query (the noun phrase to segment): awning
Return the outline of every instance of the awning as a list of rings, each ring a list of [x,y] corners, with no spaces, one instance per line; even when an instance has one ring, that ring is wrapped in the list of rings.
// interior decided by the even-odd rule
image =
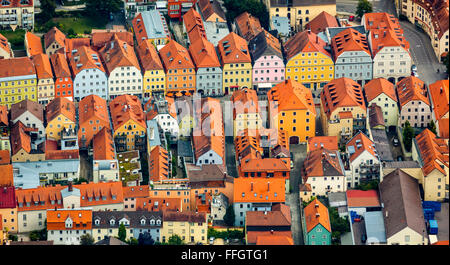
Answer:
[[[167,93],[166,96],[171,97],[173,97],[173,93]]]
[[[182,93],[180,92],[178,92],[174,95],[177,97],[181,97],[182,95]]]

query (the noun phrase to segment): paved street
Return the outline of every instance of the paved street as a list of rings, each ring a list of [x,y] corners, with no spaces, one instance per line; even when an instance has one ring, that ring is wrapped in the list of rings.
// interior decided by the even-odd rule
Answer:
[[[290,184],[292,188],[292,192],[286,195],[286,204],[290,206],[291,212],[291,220],[292,218],[291,227],[292,233],[295,245],[304,245],[304,241],[302,232],[301,215],[300,203],[299,192],[299,186],[302,182],[301,177],[301,169],[303,166],[304,159],[306,158],[306,145],[290,145],[290,150],[293,154],[294,158],[294,167],[291,171],[290,176]]]
[[[226,136],[225,147],[226,164],[227,170],[228,175],[235,177],[238,177],[236,165],[236,163],[235,148],[232,136]]]
[[[438,60],[433,51],[429,37],[425,33],[420,31],[412,24],[406,21],[400,21],[400,24],[404,31],[405,38],[409,41],[411,54],[414,64],[416,64],[418,69],[419,78],[428,84],[433,83],[437,80],[446,78],[446,74],[444,74],[444,66],[438,62]],[[393,0],[373,0],[373,12],[386,12],[396,16],[395,6]],[[354,13],[356,10],[357,0],[337,0],[337,12],[347,12]],[[440,69],[440,73],[436,73],[438,69]]]
[[[448,202],[446,203],[442,203],[441,206],[441,211],[439,212],[435,212],[435,219],[437,220],[438,224],[438,234],[437,236],[439,241],[449,240],[449,204]]]

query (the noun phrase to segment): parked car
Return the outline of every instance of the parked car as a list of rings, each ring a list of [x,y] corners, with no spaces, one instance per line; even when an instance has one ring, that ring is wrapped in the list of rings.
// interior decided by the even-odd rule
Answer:
[[[412,65],[411,68],[412,73],[413,72],[417,72],[417,66],[416,65]]]
[[[355,16],[352,15],[351,17],[350,15],[348,20],[350,21],[354,21],[355,17]]]
[[[210,237],[209,244],[212,245],[214,244],[214,240],[215,238],[214,237]]]
[[[393,139],[393,144],[395,147],[399,146],[399,140],[396,138]]]
[[[294,163],[291,159],[290,161],[290,168],[293,169],[294,167]]]
[[[361,241],[362,243],[366,243],[367,239],[367,238],[366,234],[362,234],[361,237]]]

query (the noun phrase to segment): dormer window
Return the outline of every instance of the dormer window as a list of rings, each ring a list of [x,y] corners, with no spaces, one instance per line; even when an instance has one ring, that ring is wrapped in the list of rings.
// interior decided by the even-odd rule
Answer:
[[[100,224],[100,220],[98,219],[95,220],[95,225],[99,226]]]
[[[110,225],[115,225],[115,220],[110,220]]]
[[[27,207],[30,207],[31,205],[30,201],[29,203],[28,201],[26,204]]]
[[[54,205],[55,203],[55,201],[53,200],[51,200],[51,205]]]
[[[102,198],[105,202],[106,199],[106,196],[102,196]]]
[[[146,223],[145,219],[141,219],[141,225],[145,225]]]
[[[115,195],[113,195],[112,198],[114,200],[116,200],[117,196]]]
[[[161,223],[161,220],[157,220],[156,223],[158,225],[162,224]]]
[[[96,196],[95,199],[97,201],[99,201],[100,197],[99,199],[99,196]]]
[[[92,197],[88,197],[88,201],[91,202],[93,198]]]

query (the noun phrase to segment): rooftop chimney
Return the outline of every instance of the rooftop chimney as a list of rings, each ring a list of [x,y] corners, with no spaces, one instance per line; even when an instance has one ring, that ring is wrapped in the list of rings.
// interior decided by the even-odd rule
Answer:
[[[69,178],[68,181],[68,191],[71,192],[73,191],[72,180],[72,178]]]
[[[315,205],[315,208],[318,208],[319,206],[319,204],[317,202]]]
[[[251,184],[251,191],[253,191],[253,181]]]
[[[268,191],[270,191],[270,182],[268,182]]]
[[[320,217],[320,214],[318,213],[316,213],[316,218]]]

